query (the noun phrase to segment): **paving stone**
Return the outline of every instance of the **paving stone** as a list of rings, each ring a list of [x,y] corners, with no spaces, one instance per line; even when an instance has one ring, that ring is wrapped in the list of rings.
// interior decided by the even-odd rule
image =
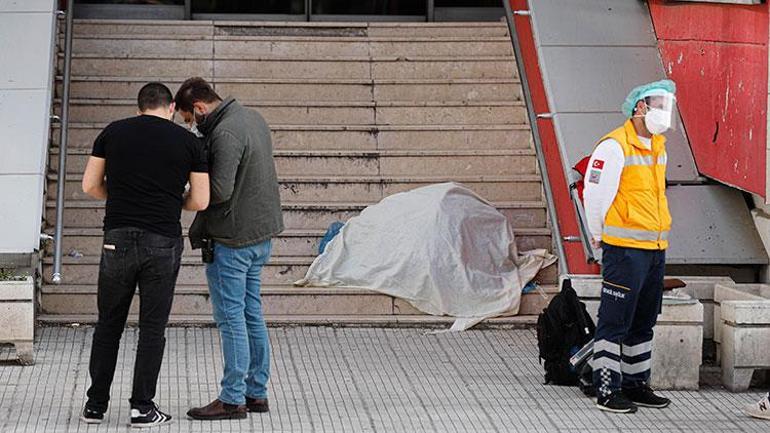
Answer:
[[[670,391],[662,393],[675,401],[669,410],[644,409],[633,415],[612,415],[601,412],[575,387],[542,386],[542,369],[537,360],[536,336],[533,330],[491,330],[431,335],[420,329],[374,329],[307,327],[270,328],[272,373],[269,385],[271,412],[262,415],[252,414],[245,420],[208,422],[190,421],[183,415],[190,406],[206,403],[217,395],[222,368],[218,330],[211,328],[172,328],[167,331],[166,351],[156,401],[175,418],[175,424],[155,430],[161,432],[378,432],[683,432],[768,432],[768,422],[746,418],[739,409],[761,397],[760,390],[735,395],[715,386],[707,386],[698,391]],[[86,427],[78,419],[89,381],[87,368],[93,330],[89,327],[69,328],[39,328],[36,338],[37,364],[27,368],[7,362],[0,368],[0,432],[125,432],[129,414],[128,402],[138,330],[131,327],[124,332],[112,394],[111,407],[102,426]],[[13,349],[0,346],[0,361],[13,358]]]

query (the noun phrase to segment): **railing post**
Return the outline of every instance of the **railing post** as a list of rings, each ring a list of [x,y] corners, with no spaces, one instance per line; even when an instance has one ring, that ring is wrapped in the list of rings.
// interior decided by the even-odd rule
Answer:
[[[67,152],[69,103],[72,45],[74,6],[75,0],[67,0],[67,6],[65,32],[65,46],[63,80],[63,90],[61,102],[61,116],[59,150],[59,158],[57,188],[54,245],[54,264],[52,280],[54,284],[60,284],[62,280],[62,248],[64,201],[66,181],[66,169]]]

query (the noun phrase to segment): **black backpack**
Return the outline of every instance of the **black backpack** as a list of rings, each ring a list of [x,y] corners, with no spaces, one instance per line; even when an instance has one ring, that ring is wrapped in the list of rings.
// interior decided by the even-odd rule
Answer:
[[[578,384],[578,374],[569,362],[569,358],[593,338],[595,326],[584,305],[579,299],[569,279],[565,279],[560,291],[538,317],[537,328],[539,359],[544,362],[545,376],[545,384],[549,384],[573,386]]]

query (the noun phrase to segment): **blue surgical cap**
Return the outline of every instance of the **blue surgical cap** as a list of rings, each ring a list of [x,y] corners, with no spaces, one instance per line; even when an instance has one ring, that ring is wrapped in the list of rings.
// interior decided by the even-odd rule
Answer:
[[[675,94],[676,90],[676,84],[671,80],[665,79],[662,80],[638,86],[629,93],[622,105],[622,111],[625,116],[629,118],[632,117],[635,106],[638,101],[649,96],[659,95],[665,92]]]

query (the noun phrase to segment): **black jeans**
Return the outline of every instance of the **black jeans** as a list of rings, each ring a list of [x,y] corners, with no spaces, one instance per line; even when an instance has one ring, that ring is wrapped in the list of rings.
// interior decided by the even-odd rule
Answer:
[[[103,412],[107,410],[111,386],[115,371],[120,341],[137,285],[139,289],[140,302],[139,323],[139,338],[134,371],[131,407],[144,411],[152,406],[165,346],[165,330],[170,312],[183,249],[182,237],[171,238],[136,228],[120,228],[105,232],[98,281],[98,322],[94,333],[89,368],[92,383],[87,393],[88,397],[87,408]]]

